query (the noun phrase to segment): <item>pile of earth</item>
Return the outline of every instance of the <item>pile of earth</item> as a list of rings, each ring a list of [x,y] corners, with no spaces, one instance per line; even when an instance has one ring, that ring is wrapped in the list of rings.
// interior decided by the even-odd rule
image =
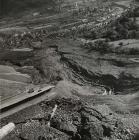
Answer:
[[[137,115],[126,112],[126,114],[124,109],[119,113],[109,105],[99,104],[96,103],[95,96],[86,96],[84,92],[88,91],[75,84],[69,82],[63,81],[58,83],[53,92],[58,92],[57,97],[49,101],[49,100],[44,101],[36,105],[30,107],[12,115],[2,120],[2,125],[6,124],[6,123],[11,121],[15,123],[16,127],[15,131],[6,137],[5,140],[12,140],[10,139],[19,140],[60,140],[113,140],[117,139],[126,140],[130,140],[137,137],[139,129],[139,116]],[[56,111],[54,117],[50,120],[50,115],[54,107],[54,104],[58,106]],[[122,102],[122,97],[116,97],[114,101],[118,103],[125,104],[124,99]],[[109,96],[103,96],[103,98],[109,98]],[[48,120],[50,122],[50,126],[48,126]],[[112,105],[116,107],[116,103]],[[102,95],[99,99],[101,100]]]

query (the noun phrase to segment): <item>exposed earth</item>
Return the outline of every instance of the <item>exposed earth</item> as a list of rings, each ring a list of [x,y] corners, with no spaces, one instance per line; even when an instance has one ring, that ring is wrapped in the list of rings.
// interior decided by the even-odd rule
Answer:
[[[94,8],[90,9],[87,4],[84,8],[66,10],[65,12],[48,15],[36,13],[16,19],[12,18],[9,21],[9,17],[1,19],[0,26],[0,94],[2,100],[9,98],[18,94],[23,94],[26,90],[41,86],[45,84],[50,85],[56,86],[51,92],[57,94],[51,99],[46,99],[36,104],[24,109],[5,118],[0,122],[2,127],[9,122],[14,122],[17,128],[9,135],[4,140],[94,140],[139,140],[139,37],[138,10],[135,12],[136,20],[134,21],[133,15],[129,8],[130,1],[119,1],[106,4],[98,10]],[[50,116],[55,105],[58,106],[53,118],[50,120]],[[50,126],[47,124],[50,121]],[[126,3],[126,6],[122,6]],[[112,6],[109,10],[109,6]]]

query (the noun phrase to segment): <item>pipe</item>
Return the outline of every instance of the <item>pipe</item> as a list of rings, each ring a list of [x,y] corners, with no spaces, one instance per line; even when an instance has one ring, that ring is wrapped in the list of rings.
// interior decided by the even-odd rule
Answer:
[[[0,129],[0,140],[1,140],[11,132],[15,129],[15,124],[14,123],[10,123],[4,126]]]

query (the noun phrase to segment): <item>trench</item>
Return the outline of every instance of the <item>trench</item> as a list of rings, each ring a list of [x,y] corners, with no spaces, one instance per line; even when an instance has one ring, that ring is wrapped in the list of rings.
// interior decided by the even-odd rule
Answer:
[[[49,74],[56,73],[54,78],[52,80],[56,80],[58,76],[59,78],[58,82],[61,78],[61,80],[65,79],[81,86],[89,86],[91,87],[96,86],[101,88],[105,88],[109,93],[110,89],[114,94],[123,94],[121,95],[128,94],[133,94],[139,91],[139,71],[138,73],[139,64],[134,62],[130,60],[131,59],[129,58],[134,56],[121,55],[111,54],[113,53],[103,54],[103,55],[97,52],[89,52],[78,44],[72,40],[68,41],[60,41],[60,46],[59,44],[54,46],[48,46],[48,48],[43,48],[37,55],[42,57],[42,59],[39,59],[37,63],[42,65],[39,68],[40,72],[47,78]],[[51,63],[50,67],[54,67],[52,71],[46,72],[49,68],[50,62]]]

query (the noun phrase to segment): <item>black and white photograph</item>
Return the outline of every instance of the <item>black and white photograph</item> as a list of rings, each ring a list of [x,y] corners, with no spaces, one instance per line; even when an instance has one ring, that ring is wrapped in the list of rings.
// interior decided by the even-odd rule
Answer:
[[[0,0],[0,140],[139,140],[139,0]]]

